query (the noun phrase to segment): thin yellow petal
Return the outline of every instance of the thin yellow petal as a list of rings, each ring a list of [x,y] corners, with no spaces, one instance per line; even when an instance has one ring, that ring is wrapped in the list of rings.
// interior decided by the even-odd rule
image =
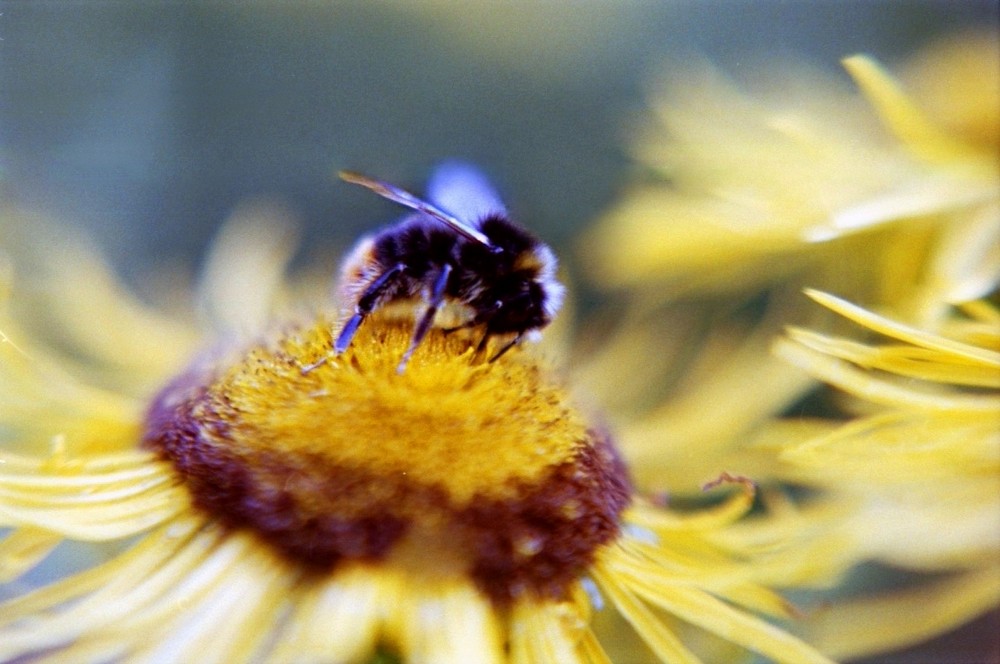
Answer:
[[[839,208],[820,224],[803,230],[802,239],[808,242],[825,242],[854,232],[886,223],[913,219],[938,214],[951,214],[977,205],[988,204],[996,193],[993,182],[962,171],[933,173],[920,177],[914,176],[909,181],[888,190]],[[987,233],[994,234],[994,228],[986,228]]]
[[[780,339],[775,344],[774,349],[776,354],[808,372],[814,376],[862,399],[884,405],[904,409],[926,409],[938,411],[956,411],[994,416],[1000,407],[1000,400],[990,396],[960,395],[894,383],[874,377],[870,373],[853,367],[841,361],[786,339]]]
[[[463,580],[455,583],[443,582],[438,589],[429,584],[431,592],[422,592],[421,584],[404,591],[398,617],[401,641],[400,648],[405,661],[451,664],[500,664],[503,656],[502,640],[492,605],[469,584]]]
[[[107,541],[130,536],[152,528],[190,509],[189,494],[182,486],[169,486],[135,497],[130,500],[91,505],[33,507],[4,503],[5,498],[0,497],[0,524],[19,527],[28,526],[43,528],[59,533],[67,538],[96,541]]]
[[[718,505],[704,508],[690,514],[681,514],[656,508],[644,502],[639,501],[626,512],[624,521],[662,533],[669,538],[673,530],[713,530],[735,522],[747,513],[753,505],[755,491],[752,485],[740,484],[740,490],[733,493]]]
[[[807,638],[825,652],[842,659],[887,652],[926,640],[965,623],[1000,603],[1000,569],[993,566],[983,570],[962,574],[954,578],[928,585],[880,594],[874,597],[838,601],[818,611],[805,622]]]
[[[910,378],[941,383],[981,387],[1000,387],[1000,371],[984,364],[925,348],[899,345],[885,346],[872,346],[843,339],[831,337],[800,328],[788,328],[787,333],[788,337],[811,349],[867,369],[875,369]]]
[[[626,586],[619,582],[615,573],[605,567],[604,563],[596,563],[591,570],[593,576],[618,610],[662,661],[669,664],[700,664],[701,660],[683,645],[679,638],[638,599]]]
[[[1000,309],[994,306],[986,300],[975,300],[960,304],[960,308],[971,317],[976,320],[989,323],[1000,323]],[[995,331],[994,336],[997,336]]]
[[[86,639],[75,642],[39,658],[35,661],[45,664],[71,664],[79,662],[112,662],[123,661],[129,649],[129,644],[116,637]]]
[[[127,500],[142,500],[144,494],[148,496],[157,491],[169,490],[170,486],[179,483],[175,475],[166,464],[152,462],[146,468],[104,473],[64,475],[51,475],[31,476],[0,473],[0,505],[28,507],[50,508],[95,506],[99,503],[121,503]]]
[[[0,541],[0,583],[7,583],[32,569],[54,549],[63,540],[62,536],[42,529],[34,528],[20,528],[6,534]]]
[[[548,662],[583,663],[582,655],[577,648],[577,640],[567,627],[564,617],[561,613],[562,605],[550,602],[536,602],[529,600],[518,604],[514,609],[511,621],[511,664],[543,664]]]
[[[295,662],[358,661],[371,656],[375,649],[384,605],[388,603],[386,597],[392,595],[391,585],[396,579],[393,575],[372,573],[360,568],[340,571],[325,582],[307,578],[297,590],[298,596],[288,621],[289,628],[270,655],[273,662]]]
[[[271,636],[288,601],[289,571],[269,555],[258,555],[254,548],[256,542],[250,541],[246,546],[232,549],[233,556],[224,569],[217,569],[213,574],[204,576],[210,579],[211,591],[199,598],[196,592],[185,593],[183,609],[168,597],[157,600],[169,617],[162,625],[129,626],[127,631],[147,633],[145,641],[151,642],[155,647],[137,654],[136,659],[159,661],[203,662],[209,664],[252,661],[255,654]],[[200,569],[193,570],[190,577],[204,574]]]
[[[813,379],[769,356],[765,349],[770,341],[758,343],[754,340],[730,353],[721,353],[717,359],[725,359],[725,364],[705,367],[708,374],[700,380],[691,377],[691,386],[679,385],[676,396],[643,417],[624,422],[618,428],[623,450],[630,461],[635,480],[640,486],[657,488],[668,487],[674,491],[697,491],[703,483],[712,479],[725,469],[720,460],[735,447],[735,442],[745,437],[771,414],[779,411],[799,397]],[[747,385],[755,385],[758,389],[748,390]]]
[[[241,205],[224,225],[215,240],[203,270],[198,297],[201,309],[213,328],[222,333],[253,334],[262,330],[274,312],[275,297],[280,289],[286,267],[295,249],[294,224],[288,212],[270,202],[258,201]]]
[[[882,482],[894,483],[925,479],[924,473],[941,476],[973,478],[1000,470],[1000,431],[995,420],[984,419],[981,415],[945,418],[918,412],[883,412],[853,420],[824,435],[805,441],[788,449],[783,456],[800,464],[810,465],[821,473],[835,465],[837,472],[832,481],[858,473],[862,475],[874,473],[872,462],[890,464],[894,477],[881,477]]]
[[[813,648],[781,629],[749,614],[737,610],[699,589],[680,586],[662,587],[643,578],[625,577],[622,582],[640,596],[688,622],[777,661],[792,664],[831,664],[831,660]]]
[[[856,55],[844,59],[842,63],[866,96],[876,109],[885,125],[917,156],[933,163],[948,163],[969,154],[968,147],[956,141],[937,129],[900,88],[896,80],[873,59],[863,55]]]
[[[201,335],[191,328],[140,302],[121,282],[91,242],[69,226],[56,226],[44,219],[24,216],[20,221],[25,229],[30,229],[30,238],[14,240],[19,254],[29,254],[44,242],[46,253],[36,259],[37,265],[26,269],[26,275],[42,285],[37,291],[42,296],[25,303],[25,308],[18,313],[31,324],[46,328],[59,341],[97,361],[90,368],[92,372],[103,370],[115,373],[127,384],[146,383],[162,379],[169,372],[178,369],[196,347]]]
[[[204,555],[201,549],[187,546],[193,525],[178,523],[146,538],[129,551],[113,560],[0,604],[0,657],[58,646],[73,640],[91,628],[105,624],[111,614],[120,620],[136,616],[134,611],[150,600],[152,593],[175,587],[190,569],[190,558]]]
[[[594,633],[588,629],[584,633],[580,645],[581,653],[588,664],[613,664]]]
[[[618,551],[607,554],[607,566],[628,577],[642,578],[663,587],[676,586],[699,587],[747,609],[766,613],[774,617],[789,618],[792,614],[791,607],[780,595],[769,589],[748,581],[754,575],[755,567],[742,561],[720,556],[717,544],[714,551],[708,550],[701,556],[679,556],[670,554],[680,546],[683,550],[684,544],[673,540],[659,547],[623,542]]]
[[[932,350],[964,358],[990,366],[1000,368],[1000,353],[958,342],[892,320],[883,316],[878,315],[838,297],[819,291],[807,289],[806,294],[827,308],[871,330],[890,337]]]
[[[133,449],[121,452],[76,456],[70,459],[63,455],[43,457],[10,453],[5,452],[0,458],[0,472],[18,473],[29,475],[41,474],[50,475],[61,473],[56,480],[72,481],[72,476],[92,474],[98,477],[84,480],[88,485],[91,481],[101,484],[103,480],[111,482],[156,474],[162,472],[162,468],[157,466],[156,455],[149,452]],[[110,474],[118,472],[125,473],[121,476]]]

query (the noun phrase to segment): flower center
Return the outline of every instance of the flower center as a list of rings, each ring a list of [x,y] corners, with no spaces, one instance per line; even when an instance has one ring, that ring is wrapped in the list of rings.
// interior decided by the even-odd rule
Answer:
[[[496,602],[504,603],[525,593],[559,597],[592,559],[595,550],[618,534],[618,516],[629,501],[630,490],[625,470],[606,432],[589,426],[551,374],[525,354],[509,353],[491,364],[475,357],[476,337],[433,330],[402,375],[395,369],[411,335],[411,324],[375,316],[367,320],[347,352],[317,365],[331,347],[331,323],[324,318],[286,333],[273,343],[254,346],[231,361],[196,364],[168,385],[154,401],[148,415],[145,442],[173,464],[198,506],[231,526],[252,529],[287,557],[313,568],[328,569],[349,560],[409,567],[419,574],[466,574]]]

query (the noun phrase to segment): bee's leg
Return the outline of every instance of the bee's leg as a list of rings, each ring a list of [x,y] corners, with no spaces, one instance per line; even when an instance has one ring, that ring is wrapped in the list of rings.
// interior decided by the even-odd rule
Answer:
[[[501,302],[497,301],[490,308],[479,311],[476,315],[469,320],[453,327],[441,328],[444,333],[449,334],[458,331],[477,327],[488,324],[490,320],[502,306]],[[485,340],[477,348],[477,352],[482,350],[485,346]],[[490,335],[487,329],[487,337]]]
[[[509,350],[520,343],[523,337],[523,334],[517,334],[513,339],[498,350],[489,360],[490,363],[495,362]]]
[[[450,334],[460,330],[472,328],[477,326],[481,324],[478,320],[473,319],[455,326],[450,327],[440,328],[441,331],[446,334]]]
[[[413,353],[425,337],[430,328],[434,318],[443,301],[449,276],[453,269],[450,264],[445,263],[436,277],[432,287],[427,307],[415,326],[409,347],[403,355],[397,368],[397,373],[403,373],[408,362]]]
[[[349,346],[360,324],[366,315],[366,313],[356,312],[346,323],[340,332],[335,343],[334,348],[335,353],[339,355],[345,351]]]
[[[474,327],[480,325],[484,325],[484,330],[483,335],[476,349],[476,355],[480,354],[486,349],[493,332],[490,328],[490,321],[503,306],[503,301],[497,300],[490,308],[481,310],[477,316],[471,321],[468,327]]]
[[[393,281],[405,268],[405,264],[399,263],[381,274],[370,284],[358,300],[355,306],[355,312],[341,330],[334,345],[334,352],[339,355],[348,348],[357,330],[364,318],[374,310],[385,291],[393,282]]]
[[[490,339],[491,333],[488,324],[485,329],[482,337],[476,349],[476,354],[478,355],[483,352],[486,348]]]

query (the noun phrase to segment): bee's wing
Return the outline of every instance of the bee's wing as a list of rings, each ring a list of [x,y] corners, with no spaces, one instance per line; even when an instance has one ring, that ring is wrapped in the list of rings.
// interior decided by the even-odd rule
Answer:
[[[457,161],[447,161],[438,166],[433,173],[427,187],[428,199],[467,224],[476,227],[486,216],[497,215],[506,216],[506,209],[495,189],[483,174],[472,165]]]
[[[476,228],[463,221],[454,215],[439,208],[394,185],[351,171],[340,171],[339,176],[347,182],[363,186],[385,198],[427,215],[447,225],[460,234],[473,241],[478,242],[488,247],[493,246],[485,235]]]

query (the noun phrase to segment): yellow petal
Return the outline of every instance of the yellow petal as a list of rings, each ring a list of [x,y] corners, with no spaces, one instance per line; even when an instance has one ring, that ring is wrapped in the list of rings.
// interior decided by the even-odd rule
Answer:
[[[7,583],[33,568],[55,548],[63,540],[62,536],[43,529],[33,528],[20,528],[6,534],[0,541],[0,583]]]
[[[701,660],[685,647],[676,634],[666,627],[664,623],[630,591],[618,580],[617,575],[606,569],[604,565],[599,563],[592,568],[594,578],[618,610],[662,661],[669,664],[700,664]]]
[[[895,79],[870,57],[862,55],[856,55],[843,60],[843,64],[876,109],[886,126],[918,157],[933,163],[949,163],[971,155],[968,147],[954,140],[936,128],[902,91]]]
[[[1000,353],[958,342],[894,321],[886,317],[878,315],[838,297],[815,290],[809,289],[805,292],[813,299],[835,312],[871,330],[887,336],[919,346],[975,361],[991,367],[1000,368]]]
[[[285,270],[295,248],[294,225],[287,212],[269,202],[260,201],[242,204],[221,229],[213,244],[202,273],[198,298],[201,310],[213,329],[223,334],[230,333],[241,335],[256,334],[263,330],[273,314],[276,297],[280,290]]]
[[[805,633],[807,638],[832,656],[847,659],[856,656],[886,652],[920,642],[963,624],[1000,603],[1000,569],[992,567],[981,571],[967,573],[945,581],[870,597],[833,603],[807,619]]]
[[[902,409],[927,409],[941,411],[962,411],[968,413],[979,413],[992,416],[1000,409],[1000,400],[992,396],[963,395],[909,385],[904,385],[873,377],[870,373],[853,367],[825,354],[783,339],[776,342],[774,350],[777,355],[802,368],[814,376],[859,398],[875,403]]]

